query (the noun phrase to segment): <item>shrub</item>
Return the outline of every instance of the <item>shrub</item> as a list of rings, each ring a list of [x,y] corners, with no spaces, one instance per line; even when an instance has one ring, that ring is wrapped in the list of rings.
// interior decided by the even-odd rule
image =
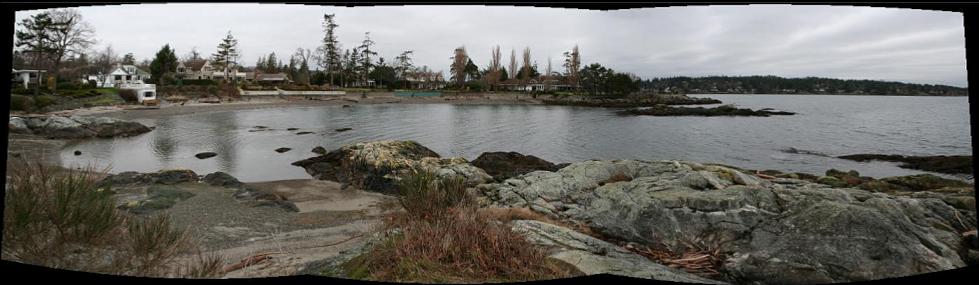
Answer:
[[[506,225],[487,218],[478,212],[471,197],[467,195],[461,179],[441,179],[430,173],[422,172],[403,179],[400,183],[403,204],[408,215],[394,213],[388,217],[381,230],[392,234],[388,238],[365,253],[341,265],[348,277],[363,279],[404,282],[493,282],[522,281],[570,277],[582,274],[573,267],[560,261],[548,258],[546,252],[530,243]]]
[[[38,109],[42,109],[49,106],[54,105],[57,101],[57,97],[49,95],[41,95],[34,98],[35,107]]]
[[[31,96],[12,94],[10,98],[10,109],[13,110],[24,111],[28,111],[32,110],[34,105],[34,101]]]
[[[451,208],[469,204],[473,201],[466,193],[466,189],[463,179],[459,177],[447,178],[440,178],[430,172],[423,171],[404,178],[399,182],[400,192],[401,195],[400,200],[401,204],[408,214],[420,218],[429,218],[439,216],[445,213]]]
[[[14,94],[29,95],[33,94],[34,90],[29,88],[24,88],[23,85],[17,84],[14,85],[16,86],[12,89],[11,93]]]
[[[73,82],[58,82],[57,85],[57,89],[60,90],[75,90],[79,88],[78,84],[77,84]]]
[[[479,218],[473,207],[462,207],[431,220],[412,219],[407,216],[389,223],[389,227],[396,226],[399,232],[373,248],[367,253],[344,264],[343,268],[350,277],[385,281],[434,283],[439,282],[506,282],[564,278],[581,274],[576,269],[560,261],[548,258],[546,252],[536,247],[506,225]]]
[[[49,267],[113,274],[125,274],[145,276],[172,276],[178,274],[195,274],[199,276],[214,276],[218,274],[209,263],[213,260],[201,259],[197,262],[185,263],[176,262],[178,257],[193,248],[184,231],[172,228],[168,216],[162,215],[146,218],[139,218],[126,215],[117,209],[111,190],[99,187],[97,182],[104,172],[97,172],[90,168],[84,170],[56,169],[22,158],[17,161],[8,161],[8,183],[4,198],[3,236],[2,251],[5,259]]]
[[[195,85],[202,86],[214,85],[218,84],[213,80],[205,79],[183,79],[179,81],[180,86],[181,85],[191,85],[191,86]]]

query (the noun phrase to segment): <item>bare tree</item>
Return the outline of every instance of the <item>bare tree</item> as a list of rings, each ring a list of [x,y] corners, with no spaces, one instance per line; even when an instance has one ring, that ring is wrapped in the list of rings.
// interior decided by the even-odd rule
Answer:
[[[578,87],[579,74],[580,66],[580,55],[579,50],[577,45],[575,45],[571,52],[564,52],[565,60],[564,66],[566,69],[566,75],[568,79],[568,83],[574,88]]]
[[[517,71],[517,67],[515,50],[511,48],[511,54],[509,68],[509,75],[510,79],[515,78],[518,73]]]
[[[498,45],[492,49],[492,53],[491,60],[488,68],[488,72],[486,78],[487,83],[491,89],[495,90],[495,87],[499,82],[501,78],[501,74],[500,70],[501,66],[500,46]]]
[[[552,69],[552,60],[550,56],[549,55],[545,74],[542,79],[543,79],[544,85],[545,90],[548,89],[551,77]]]
[[[522,64],[521,71],[522,75],[520,78],[521,84],[527,84],[531,76],[531,64],[530,51],[529,47],[525,47],[522,56]]]
[[[51,34],[53,42],[53,47],[51,55],[51,59],[53,64],[54,74],[57,75],[65,58],[81,54],[87,49],[95,43],[94,36],[94,28],[88,23],[83,21],[81,14],[75,9],[58,9],[51,12],[51,18],[55,24]]]
[[[295,55],[298,59],[300,66],[298,72],[299,77],[297,81],[301,81],[308,85],[310,84],[310,78],[309,61],[312,56],[312,52],[310,49],[298,48]]]

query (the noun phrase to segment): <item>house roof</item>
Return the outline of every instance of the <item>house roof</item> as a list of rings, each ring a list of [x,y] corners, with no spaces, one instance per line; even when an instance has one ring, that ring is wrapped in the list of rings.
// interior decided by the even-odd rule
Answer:
[[[288,80],[288,76],[286,74],[282,73],[273,73],[269,74],[259,74],[256,76],[256,80],[265,81],[279,81]]]
[[[191,70],[200,70],[204,65],[208,63],[209,62],[205,59],[200,59],[196,60],[190,60],[183,62],[186,68],[190,69]]]

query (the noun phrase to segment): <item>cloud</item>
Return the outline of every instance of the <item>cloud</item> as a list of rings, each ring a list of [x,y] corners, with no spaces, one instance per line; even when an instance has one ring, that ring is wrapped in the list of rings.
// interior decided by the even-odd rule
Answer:
[[[606,11],[554,8],[483,6],[420,6],[344,7],[272,4],[144,4],[80,7],[83,17],[95,27],[100,48],[110,44],[119,52],[132,52],[139,58],[149,58],[163,45],[169,43],[182,55],[196,47],[204,55],[212,54],[219,41],[230,30],[238,40],[245,65],[253,65],[260,56],[273,52],[283,59],[300,47],[314,49],[323,38],[322,21],[324,13],[336,14],[338,38],[345,49],[358,46],[368,31],[376,44],[376,51],[389,62],[402,51],[414,50],[414,64],[447,71],[454,47],[465,46],[476,65],[487,66],[492,46],[501,45],[504,63],[509,63],[509,51],[530,47],[533,59],[542,69],[550,56],[555,69],[561,69],[562,54],[576,44],[580,47],[584,64],[595,62],[643,77],[722,75],[775,75],[791,77],[811,76],[889,80],[967,86],[963,18],[962,13],[874,7],[767,5],[668,7]],[[38,11],[23,11],[16,14],[18,20]]]

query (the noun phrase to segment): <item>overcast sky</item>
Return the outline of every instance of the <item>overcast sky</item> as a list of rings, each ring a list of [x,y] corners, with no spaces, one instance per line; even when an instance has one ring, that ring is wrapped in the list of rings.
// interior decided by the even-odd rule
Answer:
[[[379,53],[388,63],[403,50],[414,50],[414,64],[448,72],[454,48],[464,45],[473,61],[483,69],[489,63],[492,46],[501,45],[504,65],[508,65],[510,49],[515,49],[520,63],[521,49],[530,47],[533,60],[543,72],[550,56],[555,70],[561,69],[562,53],[577,44],[581,51],[583,65],[597,62],[618,71],[634,73],[644,78],[678,76],[735,75],[774,75],[788,77],[813,76],[852,79],[868,79],[967,86],[963,18],[962,13],[892,8],[770,5],[649,8],[611,11],[523,7],[449,6],[339,7],[273,4],[142,4],[136,5],[90,6],[78,8],[84,19],[94,26],[99,48],[111,45],[119,53],[131,52],[140,60],[151,57],[167,42],[182,56],[195,47],[204,55],[212,54],[229,29],[238,40],[243,64],[252,67],[260,56],[274,52],[281,58],[301,47],[313,49],[321,44],[323,13],[336,13],[338,39],[345,49],[359,45],[369,31]],[[18,21],[38,11],[19,11],[16,15]]]

